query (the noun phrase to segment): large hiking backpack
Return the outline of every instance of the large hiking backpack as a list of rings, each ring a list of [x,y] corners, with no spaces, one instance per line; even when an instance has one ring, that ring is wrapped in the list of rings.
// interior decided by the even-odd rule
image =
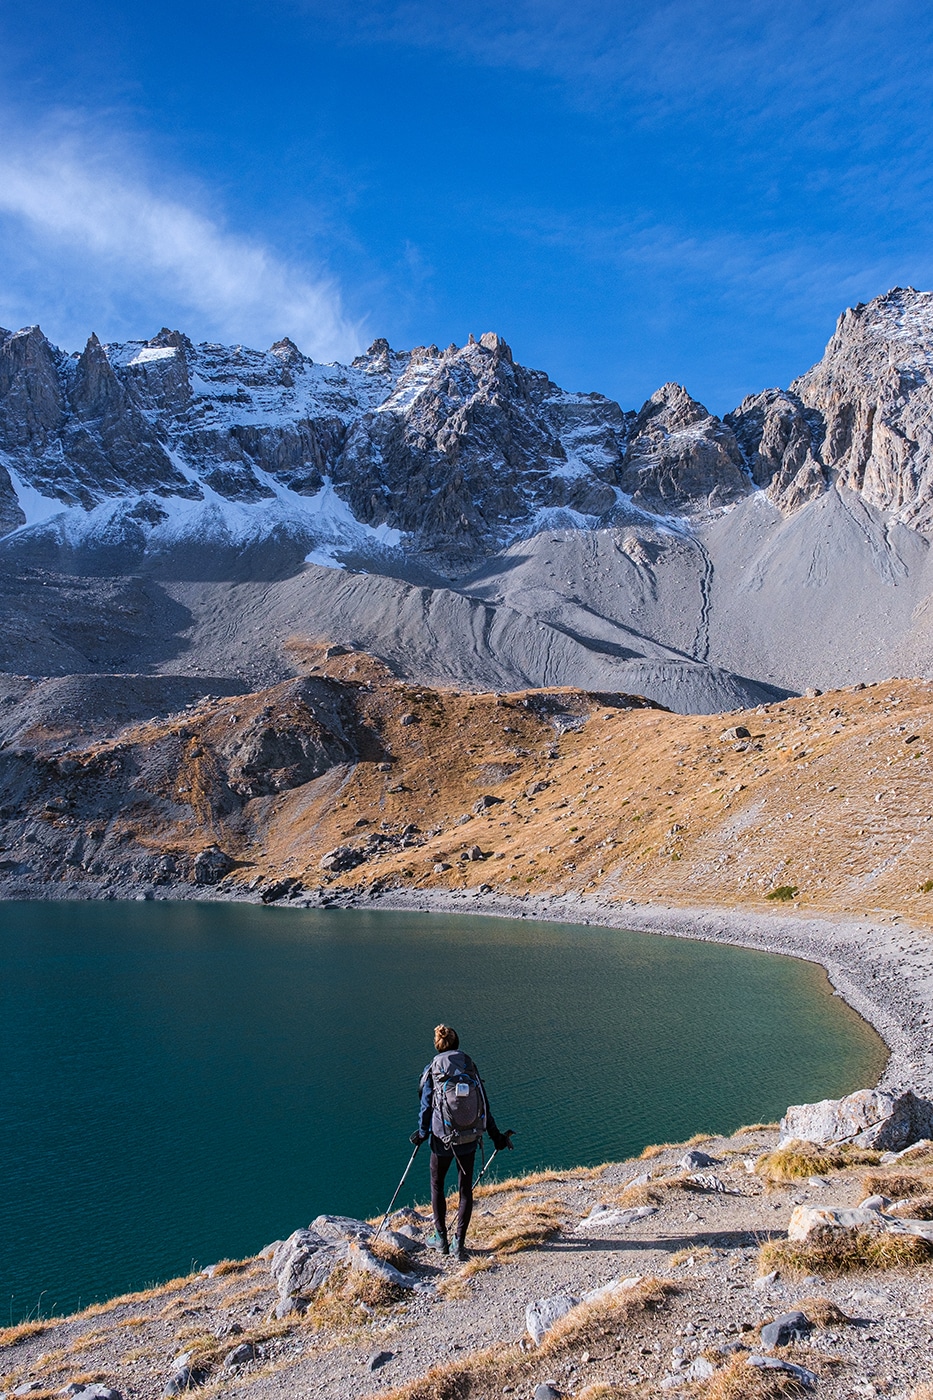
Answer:
[[[431,1129],[434,1136],[450,1147],[476,1143],[482,1138],[486,1125],[486,1101],[481,1081],[472,1061],[464,1052],[457,1050],[439,1053],[431,1063],[430,1070],[433,1085]]]

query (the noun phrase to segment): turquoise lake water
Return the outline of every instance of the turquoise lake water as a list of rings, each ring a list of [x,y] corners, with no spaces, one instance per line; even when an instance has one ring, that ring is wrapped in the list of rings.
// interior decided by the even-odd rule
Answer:
[[[272,909],[240,904],[0,903],[0,1173],[0,1323],[77,1307],[227,1257],[243,1256],[307,1223],[320,1211],[367,1216],[385,1208],[409,1155],[418,1077],[432,1053],[431,1028],[442,1020],[454,1025],[483,1072],[499,1126],[517,1130],[508,1171],[591,1163],[634,1154],[646,1144],[778,1117],[788,1103],[835,1096],[875,1081],[886,1058],[881,1040],[831,990],[822,970],[804,962],[740,949],[599,928],[469,917]],[[427,1197],[427,1155],[411,1176],[407,1200]]]

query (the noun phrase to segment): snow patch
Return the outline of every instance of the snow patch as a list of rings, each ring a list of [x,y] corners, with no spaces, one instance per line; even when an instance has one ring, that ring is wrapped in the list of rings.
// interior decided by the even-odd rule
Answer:
[[[177,351],[176,347],[146,347],[137,353],[135,357],[129,361],[129,366],[146,364],[175,358]]]
[[[4,465],[16,495],[18,504],[26,518],[24,523],[8,533],[5,539],[19,532],[45,523],[70,509],[60,499],[43,495],[39,490],[25,481],[7,461]]]

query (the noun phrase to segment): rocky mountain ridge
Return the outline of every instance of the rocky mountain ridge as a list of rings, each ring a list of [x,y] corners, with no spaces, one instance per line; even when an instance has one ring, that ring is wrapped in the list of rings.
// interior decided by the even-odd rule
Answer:
[[[257,690],[294,676],[290,639],[352,641],[382,657],[399,676],[481,689],[563,686],[638,693],[683,712],[711,712],[759,703],[780,693],[898,675],[928,675],[933,647],[928,364],[933,350],[933,294],[899,289],[844,314],[821,363],[786,389],[765,389],[720,420],[674,383],[664,385],[636,412],[597,394],[565,393],[543,373],[522,367],[497,335],[399,353],[380,340],[349,366],[313,364],[287,339],[265,352],[192,343],[177,331],[114,346],[91,339],[80,356],[59,353],[36,328],[0,335],[0,585],[0,669],[16,674],[167,673]]]
[[[517,537],[560,523],[582,528],[634,520],[692,516],[729,505],[760,490],[785,514],[821,496],[834,479],[915,527],[925,530],[933,504],[928,372],[933,352],[933,294],[898,289],[843,314],[822,361],[790,387],[753,394],[723,420],[711,414],[680,385],[666,383],[635,413],[600,395],[561,391],[544,373],[516,364],[508,345],[493,332],[441,351],[434,345],[398,354],[380,339],[349,366],[314,364],[286,339],[264,352],[193,343],[177,331],[164,330],[150,340],[104,346],[93,334],[81,355],[64,355],[35,327],[0,334],[0,524],[9,543],[39,532],[72,546],[79,538],[133,553],[166,550],[173,540],[214,534],[245,541],[285,532],[318,549],[319,561],[338,550],[377,553],[393,547],[431,561],[441,573],[456,575]]]

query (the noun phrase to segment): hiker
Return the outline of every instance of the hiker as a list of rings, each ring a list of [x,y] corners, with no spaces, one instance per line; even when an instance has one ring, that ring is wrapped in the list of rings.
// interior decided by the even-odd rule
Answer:
[[[476,1151],[485,1131],[489,1134],[496,1150],[512,1149],[512,1131],[500,1132],[494,1121],[483,1082],[473,1060],[459,1048],[459,1036],[451,1027],[441,1024],[434,1030],[435,1057],[425,1068],[420,1081],[420,1115],[418,1128],[409,1139],[416,1147],[430,1137],[431,1154],[430,1163],[431,1197],[436,1232],[430,1241],[444,1256],[450,1253],[446,1222],[445,1180],[452,1161],[456,1158],[459,1194],[457,1228],[453,1241],[453,1250],[459,1260],[467,1260],[465,1239],[473,1207],[473,1176]]]

